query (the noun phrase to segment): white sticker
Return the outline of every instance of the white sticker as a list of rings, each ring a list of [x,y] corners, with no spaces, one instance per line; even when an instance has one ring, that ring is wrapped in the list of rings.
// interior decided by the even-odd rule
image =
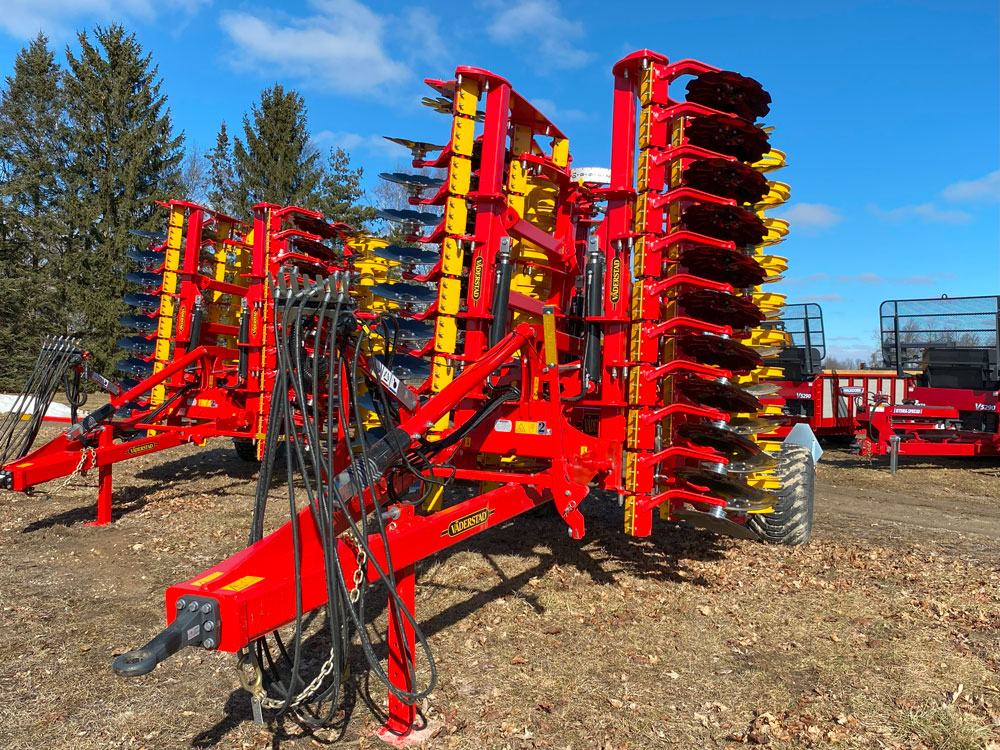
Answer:
[[[193,641],[199,636],[201,628],[200,624],[192,627],[187,630],[186,635],[188,641]]]
[[[378,359],[374,358],[373,360],[379,372],[380,380],[390,393],[396,395],[401,381],[393,374],[391,370],[387,367]]]
[[[501,419],[496,421],[494,428],[495,431],[503,433],[508,433],[512,431],[513,425],[512,421],[507,419]]]

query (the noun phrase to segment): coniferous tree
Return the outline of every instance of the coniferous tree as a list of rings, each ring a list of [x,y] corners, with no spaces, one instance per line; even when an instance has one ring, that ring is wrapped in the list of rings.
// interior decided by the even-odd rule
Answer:
[[[83,332],[97,368],[109,374],[121,353],[115,348],[115,339],[124,332],[117,319],[128,310],[121,299],[128,286],[123,276],[132,267],[126,258],[128,247],[142,242],[129,234],[129,229],[164,230],[165,214],[154,202],[176,196],[179,186],[183,135],[175,136],[166,97],[160,93],[158,70],[136,40],[119,25],[94,28],[94,44],[85,31],[78,34],[79,54],[66,50],[68,69],[64,86],[70,126],[70,179],[66,195],[66,211],[72,227],[72,269],[81,292],[74,301],[83,314]]]
[[[330,149],[328,162],[315,203],[316,209],[321,211],[327,220],[344,222],[359,230],[365,228],[366,223],[375,219],[375,208],[362,203],[365,193],[361,186],[363,168],[352,169],[348,152],[339,147]]]
[[[321,182],[323,174],[318,153],[310,146],[305,104],[303,99],[295,90],[287,90],[278,84],[262,91],[259,105],[252,106],[252,118],[244,116],[244,140],[234,138],[233,157],[233,203],[238,217],[249,217],[253,204],[260,202],[268,202],[283,205],[304,205],[313,202],[311,198]]]
[[[60,81],[61,72],[41,33],[15,58],[14,70],[0,93],[0,353],[0,389],[19,390],[37,354],[40,335],[66,333],[65,292],[60,276],[65,230],[58,199],[64,187],[66,123]]]
[[[223,120],[217,138],[215,148],[208,153],[209,170],[207,199],[210,207],[227,215],[232,215],[235,209],[234,200],[233,168],[231,147],[225,122]],[[242,216],[236,217],[249,221],[249,217]]]

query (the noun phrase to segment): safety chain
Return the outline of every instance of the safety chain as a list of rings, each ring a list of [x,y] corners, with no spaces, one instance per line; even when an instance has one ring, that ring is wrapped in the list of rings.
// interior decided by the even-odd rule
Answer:
[[[62,484],[57,488],[56,492],[60,492],[67,488],[74,478],[84,472],[84,467],[89,456],[92,460],[90,468],[96,467],[96,450],[90,447],[85,447],[81,454],[81,458],[76,468],[70,473]]]
[[[265,709],[280,710],[286,706],[286,700],[272,698],[268,696],[263,685],[263,674],[255,654],[249,647],[239,657],[238,666],[242,685]],[[317,675],[308,686],[296,696],[294,700],[287,704],[289,708],[296,708],[313,696],[332,672],[336,665],[336,649],[332,646],[328,657]],[[343,537],[347,546],[354,550],[357,566],[353,576],[354,587],[349,594],[351,603],[356,604],[360,597],[361,584],[364,580],[364,567],[367,560],[367,553],[357,542],[355,535],[350,531]],[[248,680],[244,668],[249,663],[253,670],[253,681]]]

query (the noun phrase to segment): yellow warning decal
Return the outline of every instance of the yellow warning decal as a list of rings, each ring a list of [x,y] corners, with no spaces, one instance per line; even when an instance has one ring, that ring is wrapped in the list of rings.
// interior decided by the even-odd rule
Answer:
[[[222,590],[237,591],[241,591],[250,587],[263,580],[263,577],[251,576],[245,576],[234,581],[227,585],[222,587]]]
[[[546,421],[523,421],[519,420],[515,422],[515,434],[545,435],[549,433]]]
[[[206,584],[222,576],[222,571],[217,571],[206,575],[194,581],[192,581],[190,585],[201,586]]]

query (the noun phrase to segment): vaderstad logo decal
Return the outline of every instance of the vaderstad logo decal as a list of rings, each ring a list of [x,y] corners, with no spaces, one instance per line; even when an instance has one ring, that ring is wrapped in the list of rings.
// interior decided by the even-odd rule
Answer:
[[[621,276],[622,261],[620,257],[616,257],[612,260],[611,269],[611,277],[610,300],[612,304],[617,304],[620,298]]]
[[[133,446],[127,449],[126,453],[130,455],[136,455],[145,452],[154,448],[156,444],[151,442]]]
[[[472,280],[472,296],[473,300],[477,301],[480,299],[482,287],[482,279],[484,264],[484,260],[482,256],[480,256],[475,259]]]
[[[488,508],[485,508],[452,521],[440,536],[446,536],[453,537],[464,533],[470,530],[486,524],[489,518],[494,511]]]

